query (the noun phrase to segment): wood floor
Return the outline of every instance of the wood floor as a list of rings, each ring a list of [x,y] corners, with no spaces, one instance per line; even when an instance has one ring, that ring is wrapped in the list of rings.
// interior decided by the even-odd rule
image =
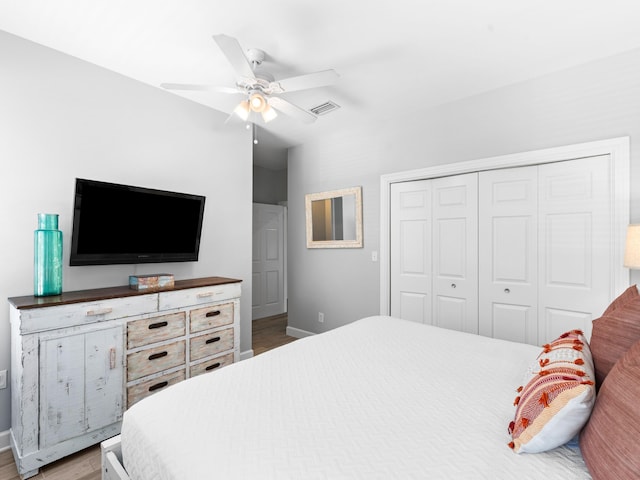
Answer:
[[[253,321],[252,326],[252,348],[255,356],[277,347],[294,341],[297,338],[286,335],[287,318],[287,314],[282,314]]]
[[[34,480],[101,480],[101,459],[99,445],[96,445],[46,466],[41,469],[39,474],[30,478]],[[252,323],[253,333],[252,346],[255,356],[282,345],[292,342],[297,339],[286,335],[287,314],[256,320]],[[17,471],[11,450],[0,452],[0,480],[19,480],[20,476]]]
[[[101,480],[101,455],[99,445],[96,445],[41,468],[39,474],[30,478],[34,480]],[[0,480],[18,480],[21,478],[17,472],[11,449],[0,453]]]

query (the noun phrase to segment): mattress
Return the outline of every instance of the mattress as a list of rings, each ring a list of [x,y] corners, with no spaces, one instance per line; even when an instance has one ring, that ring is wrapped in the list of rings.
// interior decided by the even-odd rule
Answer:
[[[537,347],[448,330],[384,316],[366,318],[322,334],[306,338],[227,367],[213,374],[198,376],[144,399],[125,413],[121,440],[124,465],[132,480],[171,479],[391,479],[479,479],[585,479],[590,477],[577,446],[568,445],[540,454],[515,454],[507,445],[510,440],[507,427],[514,414],[513,397],[539,352]]]

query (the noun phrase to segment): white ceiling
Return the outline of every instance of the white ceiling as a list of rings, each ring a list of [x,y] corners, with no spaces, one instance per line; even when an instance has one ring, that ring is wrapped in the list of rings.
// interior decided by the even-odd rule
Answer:
[[[0,29],[101,66],[156,87],[165,82],[234,86],[234,72],[212,39],[213,34],[223,33],[236,38],[244,48],[260,48],[268,54],[264,65],[277,79],[332,68],[341,75],[336,85],[285,95],[288,100],[306,109],[331,99],[342,107],[307,126],[281,115],[260,130],[257,163],[273,168],[279,168],[269,160],[281,156],[286,147],[352,124],[391,118],[411,110],[424,109],[539,76],[568,67],[640,47],[640,3],[636,0],[328,0],[317,1],[287,0],[0,0]],[[181,95],[229,114],[239,98],[214,92],[185,92]],[[224,128],[242,128],[241,122],[229,122]]]

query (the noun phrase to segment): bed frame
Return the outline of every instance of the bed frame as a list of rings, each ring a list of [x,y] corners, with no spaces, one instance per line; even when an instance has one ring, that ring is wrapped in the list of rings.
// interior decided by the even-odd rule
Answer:
[[[120,436],[120,434],[101,443],[101,450],[102,480],[130,480],[130,478],[123,466],[122,459]]]

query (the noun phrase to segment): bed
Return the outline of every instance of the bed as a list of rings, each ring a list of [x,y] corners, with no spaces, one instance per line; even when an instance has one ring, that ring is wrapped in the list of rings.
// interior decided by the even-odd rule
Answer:
[[[514,453],[512,423],[519,407],[514,405],[518,387],[526,384],[539,371],[541,348],[434,327],[385,316],[367,317],[329,332],[300,340],[220,370],[214,374],[195,377],[145,399],[125,412],[121,435],[103,443],[103,478],[141,480],[247,479],[456,478],[510,479],[515,478],[580,479],[592,478],[576,438],[542,453]],[[588,390],[592,371],[580,378]]]

